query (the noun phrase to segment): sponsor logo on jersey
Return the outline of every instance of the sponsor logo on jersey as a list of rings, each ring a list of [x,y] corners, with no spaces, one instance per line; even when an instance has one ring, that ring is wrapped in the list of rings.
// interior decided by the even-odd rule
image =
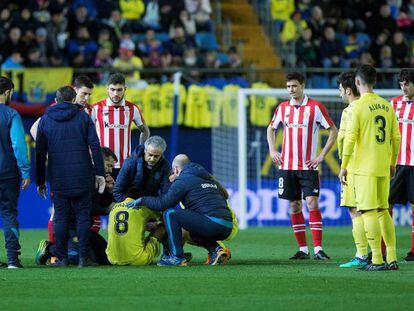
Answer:
[[[104,126],[105,128],[114,129],[128,129],[128,125],[126,124],[110,124],[110,123],[106,121],[104,122]]]

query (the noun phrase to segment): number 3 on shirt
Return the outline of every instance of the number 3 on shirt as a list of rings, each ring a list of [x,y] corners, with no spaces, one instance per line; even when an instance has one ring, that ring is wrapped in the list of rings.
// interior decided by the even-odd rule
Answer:
[[[115,230],[117,233],[122,235],[123,234],[127,233],[128,229],[128,225],[129,213],[126,211],[120,211],[115,214]]]
[[[375,123],[377,126],[377,133],[375,137],[376,137],[376,141],[381,144],[385,142],[386,138],[386,134],[385,130],[386,124],[386,119],[382,116],[379,115],[375,117]]]

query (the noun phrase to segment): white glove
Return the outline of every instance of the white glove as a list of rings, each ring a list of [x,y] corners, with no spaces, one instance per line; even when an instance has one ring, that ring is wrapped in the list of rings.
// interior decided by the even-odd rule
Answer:
[[[105,178],[102,176],[100,176],[96,175],[95,180],[95,188],[99,190],[98,191],[101,195],[104,192],[105,188],[105,183],[106,185]]]
[[[47,195],[47,188],[46,184],[41,185],[37,186],[37,191],[39,195],[40,196],[44,199],[46,199]]]

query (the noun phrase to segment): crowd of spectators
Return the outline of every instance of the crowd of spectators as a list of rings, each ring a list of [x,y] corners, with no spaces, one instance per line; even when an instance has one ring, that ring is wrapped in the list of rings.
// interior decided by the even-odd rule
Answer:
[[[70,66],[76,68],[116,69],[130,71],[129,80],[140,80],[140,68],[168,68],[173,67],[196,68],[238,68],[242,65],[235,46],[223,52],[219,50],[214,33],[214,26],[211,20],[212,8],[209,0],[31,0],[25,1],[11,0],[0,2],[0,61],[2,69],[15,69],[33,67],[55,67]],[[105,72],[100,72],[93,77],[98,80],[106,79]]]
[[[304,67],[342,68],[350,68],[362,63],[367,63],[383,69],[392,68],[410,67],[414,66],[414,0],[338,0],[334,1],[324,0],[269,0],[274,26],[280,29],[280,39],[282,47],[290,47],[290,51],[294,51],[295,58],[289,65]],[[379,82],[381,87],[392,87],[393,81],[382,75]]]

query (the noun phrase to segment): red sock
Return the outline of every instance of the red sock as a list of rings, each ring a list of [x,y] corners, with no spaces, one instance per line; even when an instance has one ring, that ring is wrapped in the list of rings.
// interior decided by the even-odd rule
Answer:
[[[291,217],[292,227],[299,247],[303,247],[307,246],[306,241],[306,227],[304,217],[302,212],[299,213],[291,214]]]
[[[55,243],[53,232],[53,220],[49,220],[48,225],[48,240],[53,243]]]
[[[314,247],[320,246],[321,248],[322,244],[322,219],[321,212],[318,210],[314,210],[309,212],[309,224],[312,235],[312,236]]]
[[[414,254],[414,216],[413,214],[412,221],[412,239],[411,248],[411,252],[413,252]]]
[[[383,257],[384,256],[386,256],[386,245],[383,238],[382,237],[381,244],[381,248]],[[393,212],[390,208],[389,211],[389,213],[392,219],[393,213]]]

